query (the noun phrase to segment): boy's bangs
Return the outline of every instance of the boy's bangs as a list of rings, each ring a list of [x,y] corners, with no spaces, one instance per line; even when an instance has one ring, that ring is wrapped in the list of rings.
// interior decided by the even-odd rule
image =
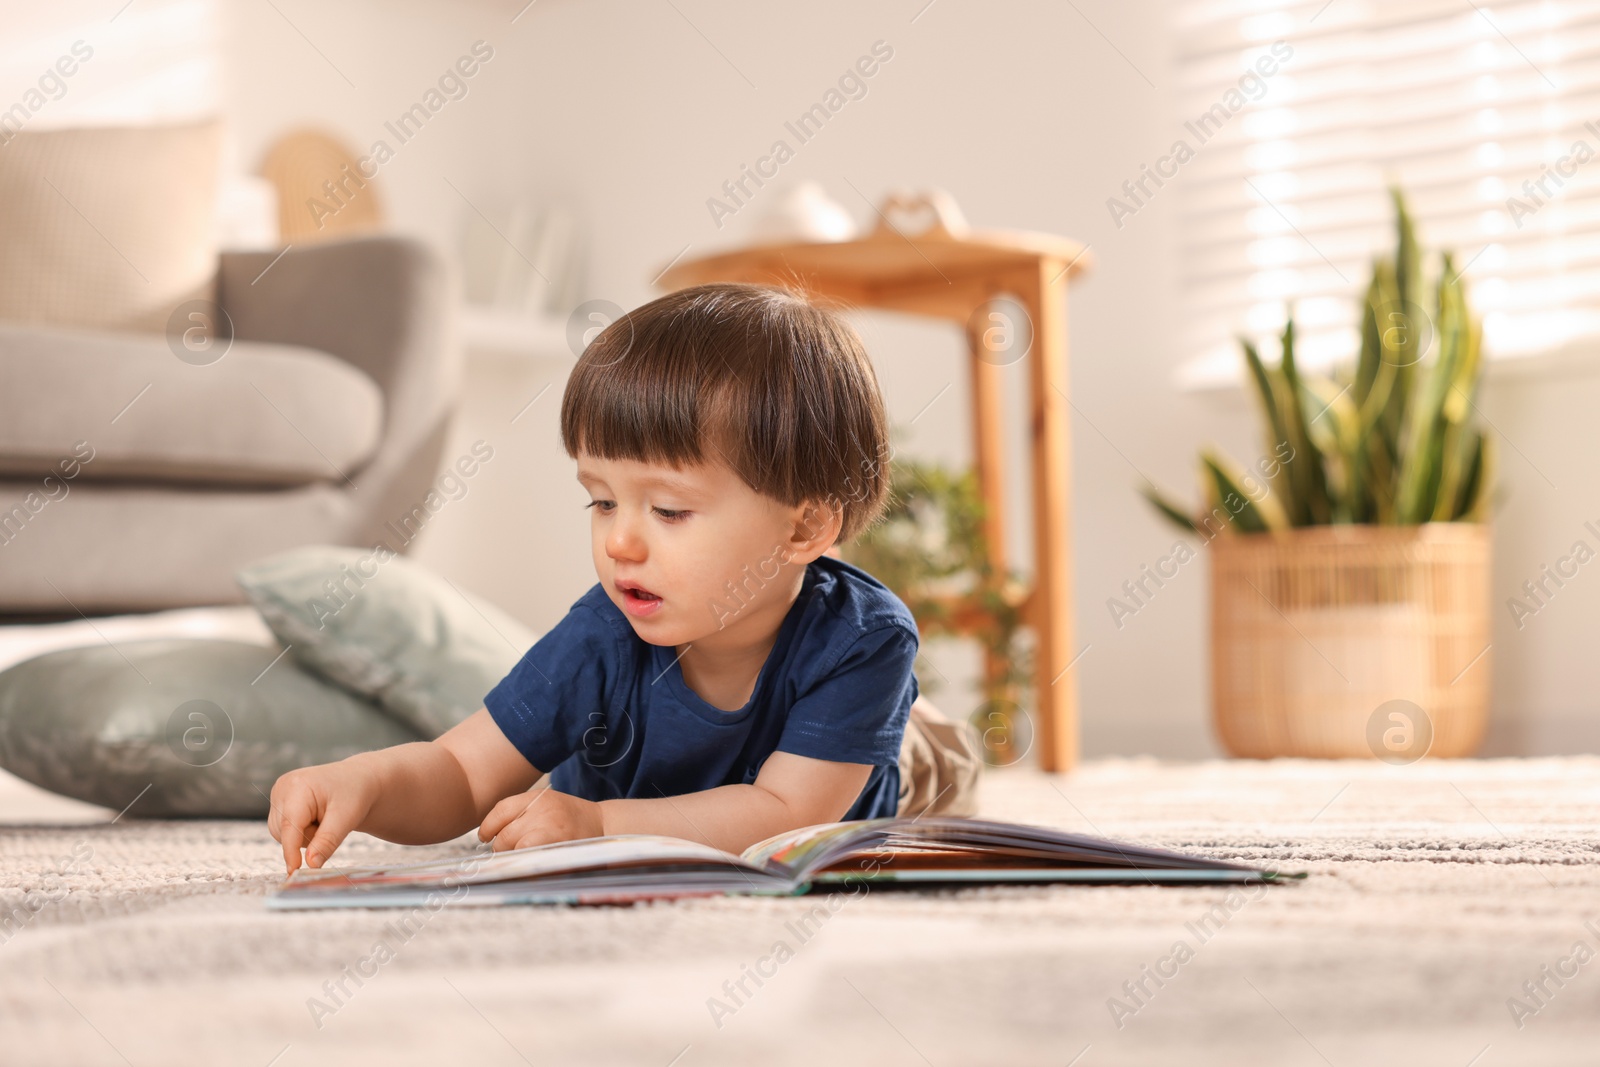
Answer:
[[[569,453],[684,467],[706,462],[705,445],[714,440],[732,444],[726,431],[731,422],[726,391],[707,387],[693,357],[666,347],[655,347],[647,359],[622,347],[630,335],[612,333],[626,320],[620,320],[585,351],[569,382],[568,393],[582,396],[584,401],[563,411],[563,437]],[[738,468],[731,455],[725,461]]]

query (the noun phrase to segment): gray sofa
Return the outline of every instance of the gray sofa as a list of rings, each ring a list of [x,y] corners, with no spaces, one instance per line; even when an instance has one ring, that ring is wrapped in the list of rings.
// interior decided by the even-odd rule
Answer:
[[[384,236],[290,248],[276,263],[272,252],[222,254],[216,298],[233,326],[233,343],[215,363],[182,358],[168,335],[94,333],[0,323],[0,615],[67,616],[242,601],[232,575],[243,563],[310,542],[407,548],[420,526],[418,507],[436,476],[459,384],[460,358],[452,325],[453,291],[440,258],[416,241]]]

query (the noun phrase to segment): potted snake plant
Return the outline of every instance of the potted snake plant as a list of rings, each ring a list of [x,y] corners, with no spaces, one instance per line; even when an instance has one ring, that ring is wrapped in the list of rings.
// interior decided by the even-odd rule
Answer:
[[[1200,452],[1201,510],[1193,511],[1151,485],[1144,493],[1161,514],[1210,545],[1212,702],[1215,725],[1226,750],[1237,756],[1378,757],[1402,763],[1426,754],[1456,757],[1474,752],[1486,729],[1490,671],[1490,532],[1486,522],[1494,471],[1493,441],[1479,425],[1477,402],[1482,366],[1481,331],[1451,254],[1443,253],[1430,283],[1403,196],[1395,189],[1396,243],[1393,253],[1376,260],[1363,302],[1360,351],[1354,363],[1322,376],[1298,366],[1292,313],[1279,339],[1279,359],[1270,365],[1249,341],[1241,342],[1249,380],[1260,409],[1266,448],[1262,462],[1246,468],[1214,448]]]

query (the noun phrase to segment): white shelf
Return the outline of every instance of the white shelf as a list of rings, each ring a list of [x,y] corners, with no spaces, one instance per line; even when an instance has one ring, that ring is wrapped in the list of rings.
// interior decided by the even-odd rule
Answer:
[[[461,309],[460,325],[463,345],[469,355],[501,358],[557,360],[570,363],[576,358],[567,345],[565,320],[555,316],[538,316],[510,310],[465,304]]]

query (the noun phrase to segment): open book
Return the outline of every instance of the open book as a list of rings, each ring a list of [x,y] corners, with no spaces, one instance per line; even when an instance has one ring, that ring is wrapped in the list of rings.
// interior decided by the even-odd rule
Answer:
[[[604,904],[699,895],[740,894],[797,895],[812,889],[894,886],[1020,883],[1183,884],[1271,882],[1304,877],[1032,826],[960,817],[884,819],[818,825],[778,835],[735,855],[699,843],[652,835],[622,835],[391,866],[297,869],[267,903],[271,908],[368,907],[438,907],[440,901],[477,905],[524,903]]]

